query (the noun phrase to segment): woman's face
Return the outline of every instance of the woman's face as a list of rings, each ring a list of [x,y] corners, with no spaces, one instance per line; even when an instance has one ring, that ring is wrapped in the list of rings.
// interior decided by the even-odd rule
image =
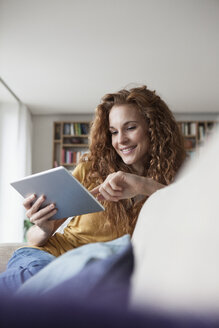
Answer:
[[[138,110],[134,106],[130,105],[122,105],[116,106],[115,104],[112,108],[109,114],[109,129],[112,136],[112,145],[118,154],[127,165],[131,165],[139,174],[143,173],[146,161],[149,156],[149,146],[148,129],[147,124],[145,120]]]

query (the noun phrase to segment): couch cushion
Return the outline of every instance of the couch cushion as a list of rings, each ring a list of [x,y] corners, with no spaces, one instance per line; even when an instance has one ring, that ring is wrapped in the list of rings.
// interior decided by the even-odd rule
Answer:
[[[170,311],[205,312],[214,312],[219,313],[219,221],[219,171],[218,167],[219,159],[219,130],[207,144],[200,155],[185,166],[176,182],[169,186],[154,193],[143,206],[138,219],[132,240],[134,249],[135,263],[135,268],[132,280],[132,305],[144,309],[151,306]]]
[[[26,244],[22,243],[0,243],[0,272],[1,272],[5,271],[7,264],[7,263],[14,251],[20,247],[24,246]]]

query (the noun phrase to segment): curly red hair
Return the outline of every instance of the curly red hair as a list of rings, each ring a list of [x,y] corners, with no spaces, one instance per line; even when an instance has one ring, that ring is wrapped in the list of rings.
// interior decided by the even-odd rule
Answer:
[[[165,102],[157,95],[155,91],[151,91],[145,86],[129,89],[123,89],[118,92],[107,94],[102,98],[102,102],[97,106],[94,120],[91,124],[89,153],[87,158],[91,163],[91,168],[86,179],[86,185],[88,186],[94,178],[97,184],[102,183],[109,174],[116,171],[133,172],[132,167],[125,164],[112,146],[111,138],[111,134],[109,130],[109,114],[112,107],[122,105],[131,105],[138,109],[144,119],[146,120],[148,128],[148,134],[150,142],[150,155],[145,166],[145,175],[163,184],[167,185],[173,181],[186,156],[184,147],[183,138],[173,115]],[[141,203],[131,207],[130,200],[124,200],[117,203],[105,203],[107,221],[121,226],[122,222],[124,232],[132,232],[139,212],[142,205]]]

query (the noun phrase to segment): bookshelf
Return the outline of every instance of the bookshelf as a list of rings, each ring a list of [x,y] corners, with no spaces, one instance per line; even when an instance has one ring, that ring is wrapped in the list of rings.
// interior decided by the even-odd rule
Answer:
[[[82,122],[60,121],[58,122],[54,122],[53,129],[53,152],[52,167],[56,167],[61,165],[71,170],[76,166],[81,156],[88,151],[89,135],[90,126],[90,122]],[[219,121],[195,121],[197,120],[191,121],[184,120],[177,122],[180,130],[181,130],[184,137],[185,147],[188,155],[191,156],[203,145],[204,140],[210,136],[215,126],[219,124]]]
[[[88,151],[88,146],[89,138],[88,140],[90,126],[90,122],[69,122],[62,121],[64,122],[54,122],[53,129],[53,153],[52,166],[55,167],[62,165],[68,169],[71,170],[76,166],[81,156]]]
[[[203,145],[204,141],[207,138],[211,135],[214,128],[218,125],[218,121],[177,121],[178,125],[184,137],[184,141],[186,150],[188,155],[192,156],[196,150],[197,151]]]

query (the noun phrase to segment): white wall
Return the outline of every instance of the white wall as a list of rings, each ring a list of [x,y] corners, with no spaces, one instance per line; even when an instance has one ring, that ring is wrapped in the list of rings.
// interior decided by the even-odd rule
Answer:
[[[30,113],[26,107],[17,101],[13,102],[3,103],[0,102],[0,242],[19,242],[23,241],[23,221],[25,217],[24,209],[22,205],[22,197],[14,190],[10,184],[12,182],[22,178],[31,173],[31,130],[32,122]]]
[[[91,113],[102,95],[108,92],[113,92],[131,83],[144,83],[151,89],[157,90],[161,97],[167,100],[173,110],[180,112],[219,112],[219,67],[218,63],[219,53],[219,0],[213,0],[86,0],[31,0],[0,0],[0,29],[1,51],[0,73],[24,103],[28,105],[35,115],[54,114],[64,113],[73,114],[72,109],[81,113]]]
[[[186,120],[190,121],[194,120],[195,121],[212,121],[217,121],[218,119],[218,113],[184,113],[174,113],[174,116],[177,121],[184,121],[182,120],[188,121]]]
[[[91,121],[93,116],[92,114],[76,114],[72,115],[33,115],[33,152],[32,161],[33,173],[35,173],[52,168],[52,162],[53,140],[53,122],[58,121]]]

